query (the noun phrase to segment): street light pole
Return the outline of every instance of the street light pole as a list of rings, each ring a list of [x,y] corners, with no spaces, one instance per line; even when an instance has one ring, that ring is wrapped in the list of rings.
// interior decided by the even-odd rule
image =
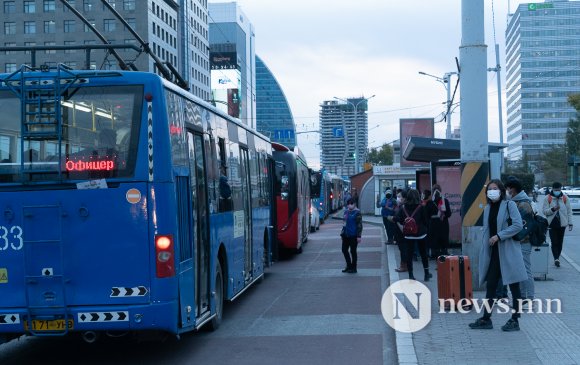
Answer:
[[[346,99],[335,97],[333,98],[335,99],[343,101],[353,106],[354,115],[355,129],[355,156],[354,154],[355,162],[355,174],[359,174],[359,154],[358,131],[358,105],[362,103],[362,102],[366,102],[377,95],[373,95],[367,98],[362,97],[356,104]]]
[[[446,130],[446,139],[451,139],[451,100],[450,83],[450,79],[452,75],[457,75],[457,72],[448,72],[444,74],[442,78],[437,76],[433,75],[420,71],[418,73],[422,75],[428,76],[434,78],[439,82],[442,83],[445,88],[447,93],[446,110],[446,119],[447,123]]]

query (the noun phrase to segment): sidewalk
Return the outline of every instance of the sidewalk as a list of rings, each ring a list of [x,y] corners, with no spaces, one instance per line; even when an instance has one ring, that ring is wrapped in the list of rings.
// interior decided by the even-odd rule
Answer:
[[[472,330],[467,325],[482,315],[472,311],[466,314],[456,313],[439,313],[437,298],[437,274],[435,261],[429,262],[433,278],[426,284],[432,292],[432,318],[429,324],[421,330],[412,334],[396,332],[397,348],[399,364],[441,364],[445,363],[466,364],[488,364],[492,363],[507,364],[519,363],[524,364],[580,364],[580,291],[577,284],[580,278],[580,266],[565,255],[562,255],[562,268],[556,269],[550,260],[548,277],[547,281],[535,281],[536,299],[560,299],[562,304],[562,313],[545,314],[535,313],[522,315],[519,332],[504,332],[499,328],[508,320],[510,315],[494,312],[492,318],[494,326],[493,330]],[[398,273],[394,270],[400,260],[398,246],[385,244],[390,282],[408,278],[407,273]],[[364,223],[382,225],[382,217],[364,216]],[[420,261],[414,263],[414,271],[422,278],[422,266]],[[565,240],[564,247],[576,244],[568,234]],[[485,294],[483,291],[474,291],[474,298],[483,298]]]

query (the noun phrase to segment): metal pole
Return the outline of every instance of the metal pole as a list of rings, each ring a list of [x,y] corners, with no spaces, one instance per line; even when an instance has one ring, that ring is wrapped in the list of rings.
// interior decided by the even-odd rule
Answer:
[[[487,84],[487,75],[486,58],[487,47],[484,42],[484,0],[462,0],[462,34],[460,50],[460,77],[463,85],[460,97],[461,111],[461,130],[462,136],[460,144],[462,169],[461,176],[461,188],[462,198],[461,207],[462,229],[462,252],[470,258],[474,288],[479,288],[479,254],[483,236],[483,214],[486,203],[485,186],[489,179],[488,145]]]
[[[446,73],[444,76],[444,81],[446,86],[447,96],[447,110],[446,114],[447,124],[446,135],[446,139],[451,139],[451,95],[450,86],[451,88],[450,81],[451,73]]]

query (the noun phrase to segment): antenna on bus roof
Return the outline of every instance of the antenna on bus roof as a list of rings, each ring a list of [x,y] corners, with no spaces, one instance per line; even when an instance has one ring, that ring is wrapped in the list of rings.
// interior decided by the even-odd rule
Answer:
[[[104,44],[111,44],[91,23],[79,12],[71,5],[68,2],[68,0],[62,0],[60,1],[83,22],[87,27],[91,29]],[[113,55],[117,60],[121,69],[126,70],[132,70],[136,71],[136,67],[133,64],[129,65],[122,59],[115,49],[111,48],[106,50]]]
[[[177,85],[186,90],[190,90],[188,84],[174,67],[170,63],[166,62],[162,62],[154,53],[149,46],[149,43],[144,41],[133,29],[126,21],[107,0],[101,0],[104,6],[106,6],[129,31],[141,45],[144,51],[152,57],[157,67],[166,79],[173,82],[173,76]]]

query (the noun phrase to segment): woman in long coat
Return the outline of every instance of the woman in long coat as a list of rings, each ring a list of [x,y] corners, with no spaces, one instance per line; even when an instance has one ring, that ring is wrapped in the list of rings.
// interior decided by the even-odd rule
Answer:
[[[487,186],[486,193],[488,203],[484,210],[483,234],[479,259],[479,281],[480,287],[486,281],[486,297],[489,307],[484,307],[483,317],[470,324],[471,329],[489,329],[493,328],[491,320],[491,309],[493,305],[495,294],[499,279],[502,279],[504,284],[509,285],[513,298],[513,305],[516,310],[511,319],[501,328],[505,331],[519,331],[519,319],[521,311],[521,295],[519,282],[528,279],[519,242],[511,238],[523,228],[522,219],[515,203],[505,199],[506,191],[503,183],[499,180],[491,180]]]

